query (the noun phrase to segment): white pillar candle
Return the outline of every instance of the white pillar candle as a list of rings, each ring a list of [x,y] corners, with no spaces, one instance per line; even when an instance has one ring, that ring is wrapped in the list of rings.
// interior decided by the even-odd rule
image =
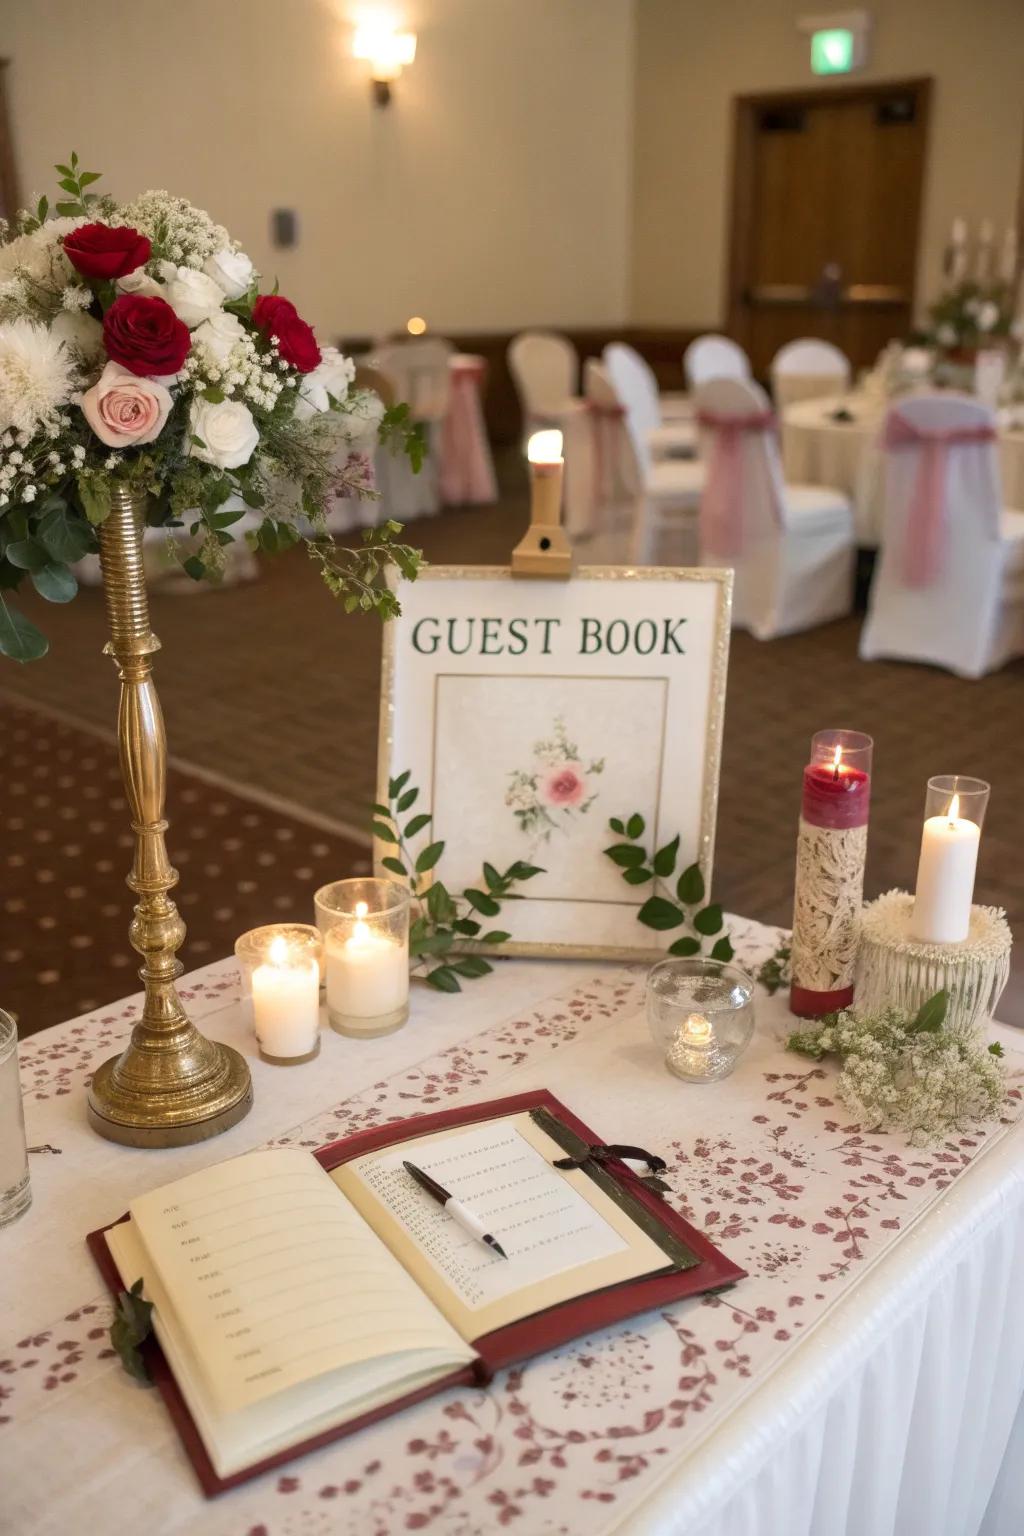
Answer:
[[[959,795],[953,794],[947,814],[931,816],[924,823],[911,928],[912,937],[922,942],[953,943],[965,940],[969,932],[976,866],[980,840],[980,828],[973,822],[959,816]]]
[[[377,1033],[383,1018],[401,1013],[406,1009],[409,991],[408,939],[401,941],[378,931],[367,920],[367,904],[358,903],[353,931],[347,936],[340,925],[328,932],[325,945],[327,1005],[331,1019],[342,1018],[353,1032]],[[366,1029],[360,1030],[359,1023],[366,1020]]]
[[[316,959],[296,954],[282,935],[272,939],[267,962],[256,967],[252,975],[252,998],[255,1030],[262,1052],[267,1056],[282,1058],[306,1056],[316,1048],[319,1036],[319,967]]]

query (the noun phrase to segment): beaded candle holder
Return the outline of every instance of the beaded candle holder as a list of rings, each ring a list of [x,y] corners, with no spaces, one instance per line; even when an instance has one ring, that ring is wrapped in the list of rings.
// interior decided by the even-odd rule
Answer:
[[[927,943],[910,936],[915,897],[895,888],[868,904],[863,910],[856,967],[856,1006],[865,1015],[891,1006],[912,1015],[931,997],[946,988],[950,999],[943,1027],[962,1038],[971,1035],[991,1019],[1010,974],[1011,932],[1002,909],[972,905],[967,939],[953,943]]]

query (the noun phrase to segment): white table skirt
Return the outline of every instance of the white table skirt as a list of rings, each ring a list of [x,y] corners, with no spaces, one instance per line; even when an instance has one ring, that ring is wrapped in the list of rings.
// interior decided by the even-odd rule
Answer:
[[[782,453],[786,480],[827,486],[847,494],[853,502],[856,541],[862,547],[875,548],[881,540],[883,509],[883,455],[878,439],[885,404],[859,394],[801,401],[786,407],[781,414]],[[999,453],[1004,505],[1024,510],[1024,429],[999,430]],[[835,422],[831,415],[843,405],[855,419],[849,422]]]
[[[640,1014],[641,972],[581,963],[508,962],[461,999],[417,993],[411,1025],[392,1038],[355,1044],[329,1035],[318,1062],[288,1073],[253,1060],[256,1100],[251,1117],[215,1143],[157,1153],[119,1149],[94,1137],[84,1125],[84,1069],[116,1048],[136,1008],[135,999],[34,1037],[22,1049],[29,1141],[62,1147],[62,1155],[32,1157],[33,1210],[0,1237],[6,1278],[0,1368],[0,1530],[21,1536],[56,1536],[70,1530],[229,1536],[388,1536],[405,1528],[468,1536],[508,1527],[530,1536],[612,1536],[1021,1536],[1024,1458],[1006,1451],[1024,1388],[1024,1310],[1018,1295],[1024,1247],[1024,1123],[908,1159],[898,1137],[852,1142],[845,1122],[831,1128],[827,1078],[777,1050],[788,1026],[781,1001],[760,998],[758,1036],[733,1079],[705,1089],[673,1083],[653,1059]],[[608,1135],[642,1140],[645,1126],[674,1164],[673,1183],[720,1246],[749,1267],[751,1278],[719,1302],[686,1303],[674,1326],[705,1342],[697,1369],[714,1369],[719,1385],[700,1414],[665,1341],[668,1320],[654,1315],[557,1353],[472,1398],[439,1399],[208,1504],[198,1494],[159,1401],[129,1383],[102,1353],[105,1308],[81,1235],[121,1211],[132,1195],[274,1137],[313,1145],[380,1118],[457,1098],[477,1100],[545,1084]],[[204,1030],[254,1054],[232,961],[186,977],[182,990]],[[821,1207],[822,1179],[854,1157],[837,1188],[879,1186],[856,1265],[833,1246],[832,1211]],[[787,1137],[788,1158],[774,1167],[743,1157],[743,1136]],[[738,952],[752,966],[773,947],[774,931],[734,922]],[[765,1100],[778,1131],[749,1123],[773,1069],[787,1075]],[[1024,1074],[1015,1032],[996,1027],[1019,1080]],[[573,1435],[583,1444],[545,1454],[546,1437]],[[772,1280],[787,1251],[814,1257]],[[362,1486],[389,1464],[379,1503]],[[690,1402],[672,1428],[672,1391]],[[711,1342],[731,1333],[729,1315],[747,1343]],[[917,1200],[921,1215],[897,1235],[903,1216]],[[608,1419],[636,1426],[609,1436]],[[761,1315],[763,1298],[786,1309]]]

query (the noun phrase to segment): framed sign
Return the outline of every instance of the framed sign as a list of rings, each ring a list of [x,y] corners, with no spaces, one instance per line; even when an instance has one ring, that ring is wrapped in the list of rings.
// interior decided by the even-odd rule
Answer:
[[[501,871],[520,860],[544,869],[521,887],[522,898],[502,906],[501,926],[512,938],[496,952],[622,958],[656,954],[673,940],[641,926],[635,915],[651,890],[627,884],[604,850],[617,840],[608,821],[642,814],[652,847],[680,836],[679,867],[698,861],[710,890],[730,628],[731,571],[708,569],[582,567],[568,580],[513,578],[506,567],[435,567],[401,586],[402,615],[385,626],[377,799],[388,802],[388,781],[408,772],[420,791],[415,809],[433,817],[411,846],[443,840],[445,850],[432,874],[453,891],[479,885],[484,859]],[[390,851],[378,842],[377,860]]]

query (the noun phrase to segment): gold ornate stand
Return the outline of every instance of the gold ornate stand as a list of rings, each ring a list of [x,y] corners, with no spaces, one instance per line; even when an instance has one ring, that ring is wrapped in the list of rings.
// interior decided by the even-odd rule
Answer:
[[[104,1062],[94,1074],[88,1100],[89,1123],[107,1139],[134,1146],[161,1147],[185,1145],[219,1134],[241,1120],[252,1105],[252,1089],[248,1065],[235,1049],[206,1040],[188,1019],[174,986],[184,967],[175,956],[185,937],[185,926],[169,893],[179,878],[168,858],[164,839],[167,823],[163,818],[166,768],[166,740],[161,709],[151,676],[151,656],[160,646],[150,627],[142,551],[144,496],[116,490],[112,511],[100,530],[101,559],[111,637],[104,649],[116,662],[121,682],[118,728],[120,762],[137,844],[128,885],[138,896],[129,941],[143,958],[144,1011],[123,1054]]]

